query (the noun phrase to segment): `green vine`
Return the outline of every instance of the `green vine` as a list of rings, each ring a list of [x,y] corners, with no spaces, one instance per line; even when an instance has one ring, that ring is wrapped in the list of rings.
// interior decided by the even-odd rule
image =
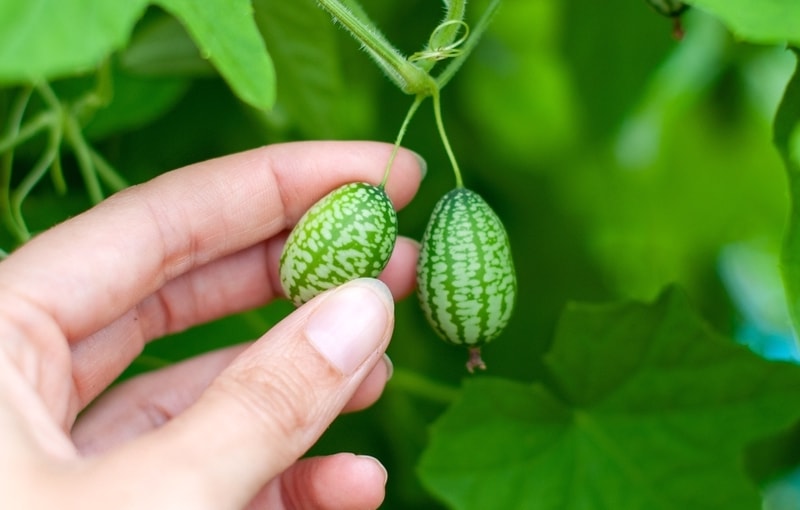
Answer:
[[[409,122],[425,98],[429,96],[433,98],[434,112],[437,128],[454,173],[457,187],[463,187],[463,178],[444,128],[441,111],[440,91],[450,80],[473,50],[500,4],[500,0],[492,0],[472,33],[465,20],[466,0],[445,0],[446,11],[445,18],[432,32],[425,48],[406,58],[393,46],[357,4],[335,0],[320,0],[320,5],[342,24],[372,57],[389,78],[403,91],[415,97],[398,134],[380,186],[385,186],[395,157]],[[443,60],[451,61],[438,77],[431,76],[430,71],[436,63]]]
[[[409,124],[414,115],[425,98],[425,95],[418,95],[415,99],[408,111],[399,131],[391,154],[385,169],[383,177],[379,187],[384,188],[388,180],[393,163],[403,139]]]
[[[84,136],[83,127],[98,109],[103,107],[110,101],[113,88],[109,65],[105,64],[98,69],[95,87],[71,103],[61,99],[47,82],[41,82],[20,90],[11,107],[8,121],[0,141],[0,216],[17,244],[25,243],[32,235],[23,214],[24,202],[33,190],[49,172],[55,189],[60,195],[68,192],[61,159],[62,146],[66,145],[74,155],[90,200],[96,204],[104,198],[103,184],[113,192],[126,188],[128,184],[111,165],[100,156]],[[41,135],[45,136],[45,146],[39,158],[13,189],[13,173],[16,147]],[[42,102],[45,109],[25,118],[34,93]],[[8,252],[3,250],[0,257],[4,257]]]
[[[416,95],[430,91],[435,84],[428,73],[407,60],[388,40],[382,33],[366,16],[360,9],[356,10],[354,6],[347,7],[343,2],[336,0],[319,0],[319,4],[325,9],[363,45],[363,47],[390,79],[403,91],[410,94]]]
[[[450,161],[455,178],[457,188],[463,188],[463,183],[462,175],[458,165],[457,160],[449,142],[444,126],[441,111],[441,102],[440,95],[437,90],[433,97],[433,105],[436,124],[439,133],[445,150]]]

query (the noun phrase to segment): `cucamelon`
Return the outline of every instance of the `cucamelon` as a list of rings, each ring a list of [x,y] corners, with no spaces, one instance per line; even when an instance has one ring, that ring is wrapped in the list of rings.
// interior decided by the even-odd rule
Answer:
[[[502,222],[480,195],[460,186],[445,194],[436,204],[422,238],[417,270],[417,292],[421,307],[427,320],[440,337],[450,343],[468,348],[471,355],[466,367],[471,371],[475,368],[486,368],[480,357],[480,346],[497,337],[506,326],[513,310],[516,292],[516,278],[508,237]]]
[[[304,303],[323,291],[361,277],[377,277],[387,264],[393,250],[397,235],[397,215],[391,202],[382,187],[377,187],[367,183],[351,183],[334,190],[319,201],[306,212],[289,235],[280,259],[280,280],[286,296],[297,305]]]

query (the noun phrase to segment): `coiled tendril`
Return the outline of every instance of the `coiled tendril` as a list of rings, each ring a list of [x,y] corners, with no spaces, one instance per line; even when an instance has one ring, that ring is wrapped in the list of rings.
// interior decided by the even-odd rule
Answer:
[[[441,24],[432,32],[426,49],[415,53],[408,58],[409,62],[414,62],[424,60],[440,61],[460,55],[463,51],[459,47],[466,41],[469,35],[469,25],[463,21],[457,20],[450,20]],[[460,38],[445,46],[439,47],[435,47],[435,41],[440,32],[453,25],[457,25],[464,28],[464,32]]]

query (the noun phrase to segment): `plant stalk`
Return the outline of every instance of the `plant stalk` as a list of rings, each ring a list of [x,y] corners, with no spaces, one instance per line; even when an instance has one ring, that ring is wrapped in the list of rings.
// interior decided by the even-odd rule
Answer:
[[[415,99],[408,111],[399,131],[391,154],[385,170],[383,178],[379,186],[380,188],[384,188],[388,180],[392,166],[409,124],[411,120],[426,96],[424,95],[418,95]]]
[[[426,48],[422,53],[431,52],[436,53],[441,49],[449,46],[454,42],[457,35],[462,27],[466,11],[466,0],[445,0],[446,9],[445,16],[437,29],[432,34]],[[421,59],[417,65],[428,73],[434,67],[437,62],[435,59]]]
[[[97,173],[89,147],[84,137],[77,120],[74,115],[68,114],[65,119],[65,137],[71,146],[74,152],[90,199],[94,205],[102,201],[104,197]]]
[[[3,140],[8,140],[8,148],[0,151],[2,158],[0,162],[0,213],[6,226],[18,241],[22,241],[24,234],[24,229],[20,228],[15,219],[11,205],[11,183],[14,153],[14,148],[18,143],[23,118],[33,91],[32,86],[22,90],[14,102],[10,111],[9,119]],[[30,130],[29,136],[32,136],[45,126],[43,125]],[[8,255],[4,252],[3,258]],[[0,145],[4,144],[0,140]]]
[[[463,188],[463,182],[462,175],[445,130],[442,118],[441,109],[441,103],[439,91],[437,90],[433,95],[433,105],[436,124],[444,147],[452,166],[456,182],[456,188]]]
[[[376,62],[392,81],[402,90],[407,93],[417,95],[429,90],[434,85],[433,80],[426,72],[408,61],[386,38],[375,25],[363,15],[359,17],[354,11],[339,0],[319,0],[319,4],[326,10],[348,30],[355,39],[359,41]]]
[[[392,377],[388,383],[388,387],[431,401],[446,405],[453,403],[461,393],[459,389],[431,379],[419,373],[401,368],[395,368]]]
[[[450,81],[472,52],[488,27],[492,19],[500,5],[501,0],[492,0],[477,23],[471,27],[470,35],[459,49],[461,50],[459,55],[449,61],[447,65],[436,78],[437,87],[440,91]]]
[[[20,242],[24,242],[31,238],[31,234],[26,225],[22,211],[22,204],[33,188],[41,179],[46,173],[56,158],[61,144],[62,132],[60,127],[61,123],[55,123],[50,131],[46,148],[42,155],[30,172],[25,177],[11,196],[10,203],[11,210],[16,226],[16,230],[14,234]]]

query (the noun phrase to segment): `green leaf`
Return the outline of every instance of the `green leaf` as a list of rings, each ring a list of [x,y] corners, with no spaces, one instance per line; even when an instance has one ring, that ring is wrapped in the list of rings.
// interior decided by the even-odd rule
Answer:
[[[683,0],[687,3],[709,12],[720,18],[734,34],[744,40],[759,43],[779,43],[788,42],[794,44],[800,44],[800,3],[795,0]]]
[[[336,28],[327,13],[318,7],[315,0],[296,0],[292,2],[278,2],[270,0],[254,0],[255,20],[271,50],[278,78],[277,91],[277,110],[283,109],[293,123],[299,127],[304,137],[319,139],[337,138],[345,116],[341,102],[345,92],[339,50],[336,37]]]
[[[184,28],[175,17],[165,14],[150,19],[145,23],[141,24],[134,33],[128,46],[120,56],[120,63],[123,68],[131,73],[154,76],[184,76],[215,75],[215,70],[208,60],[203,59],[197,47]]]
[[[179,19],[186,27],[200,49],[202,55],[211,61],[239,98],[258,109],[270,109],[275,99],[275,75],[271,59],[254,19],[250,0],[206,0],[199,2],[188,0],[155,0],[155,2]]]
[[[113,51],[122,47],[127,41],[133,27],[142,14],[148,0],[105,1],[87,0],[32,0],[18,1],[8,0],[0,3],[0,82],[26,82],[44,79],[50,79],[91,69]]]
[[[694,314],[681,293],[668,290],[655,304],[572,305],[563,314],[547,364],[560,388],[556,394],[542,383],[526,384],[491,378],[474,379],[466,383],[463,395],[435,424],[429,446],[418,469],[426,486],[455,509],[515,508],[558,509],[730,509],[760,509],[759,492],[743,469],[743,449],[753,441],[786,429],[800,417],[798,406],[787,405],[800,392],[800,366],[766,361],[713,332]]]
[[[773,141],[783,160],[787,173],[791,206],[785,232],[782,260],[783,278],[788,300],[789,310],[795,331],[800,331],[800,67],[798,67],[787,86],[782,100],[775,117],[773,132]]]
[[[98,110],[85,127],[86,136],[92,139],[99,139],[123,131],[140,127],[162,116],[178,102],[188,88],[189,82],[188,78],[174,77],[155,78],[132,75],[120,69],[114,69],[113,79],[114,89],[112,100],[106,107]]]

